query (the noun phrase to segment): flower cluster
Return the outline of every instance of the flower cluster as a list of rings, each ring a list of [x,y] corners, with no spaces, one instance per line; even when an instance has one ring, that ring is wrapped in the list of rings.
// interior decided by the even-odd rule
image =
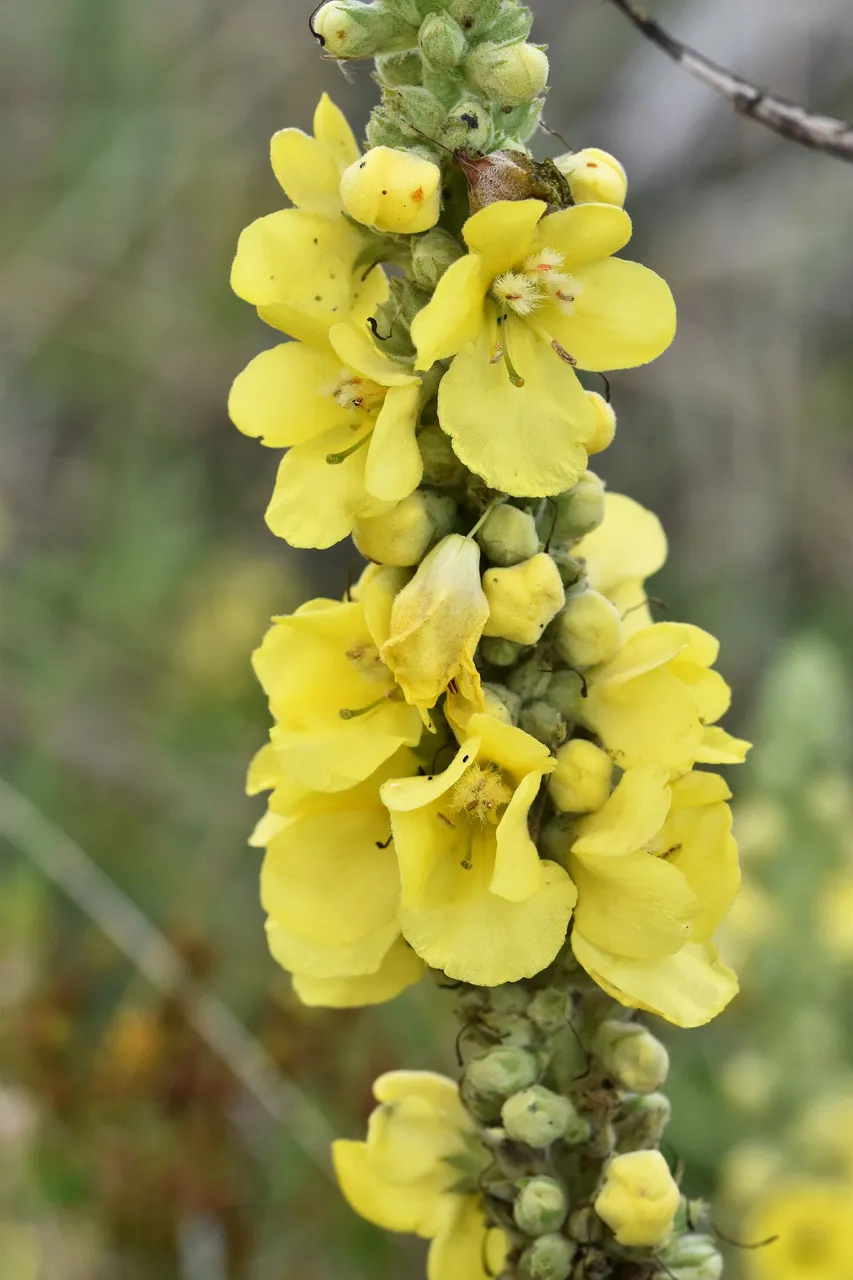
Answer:
[[[310,136],[287,128],[272,138],[272,168],[293,206],[257,220],[240,235],[232,287],[292,340],[259,354],[235,380],[229,410],[240,431],[284,452],[266,518],[271,530],[295,546],[327,548],[349,535],[369,564],[341,599],[317,599],[274,621],[253,659],[275,723],[250,769],[249,791],[271,793],[252,842],[265,849],[261,886],[270,948],[305,1003],[341,1007],[387,1001],[428,970],[479,994],[478,1019],[498,1013],[498,993],[521,983],[524,1032],[502,1025],[495,1034],[526,1054],[526,1083],[488,1084],[488,1046],[473,1054],[462,1087],[415,1072],[382,1077],[367,1144],[339,1144],[336,1160],[346,1194],[367,1218],[432,1239],[432,1274],[443,1280],[517,1267],[532,1280],[560,1280],[616,1251],[669,1249],[681,1198],[656,1147],[667,1107],[647,1101],[666,1074],[664,1050],[618,1009],[649,1010],[685,1028],[709,1021],[738,989],[712,940],[739,887],[726,783],[703,766],[741,762],[748,747],[718,725],[730,701],[713,637],[693,625],[653,621],[644,584],[667,556],[659,521],[630,498],[608,493],[587,462],[613,442],[617,419],[608,399],[578,376],[637,366],[660,356],[676,332],[670,289],[652,270],[619,256],[632,235],[622,165],[597,148],[538,163],[523,145],[537,126],[547,71],[545,52],[526,42],[530,15],[514,0],[331,0],[315,14],[313,32],[335,58],[375,57],[384,100],[371,119],[363,155],[343,117],[324,94]],[[603,1109],[560,1068],[573,993],[605,1013],[575,1033],[601,1065]],[[583,1187],[571,1187],[571,1230],[557,1210],[579,1148],[585,1148]],[[507,1211],[482,1181],[492,1164],[513,1190]],[[551,1187],[540,1153],[565,1149],[568,1165]],[[512,1150],[530,1151],[512,1170]]]

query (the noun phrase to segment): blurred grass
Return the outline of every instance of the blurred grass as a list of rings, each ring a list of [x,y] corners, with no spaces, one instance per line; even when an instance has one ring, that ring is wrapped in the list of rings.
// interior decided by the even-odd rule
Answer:
[[[317,1100],[338,1132],[359,1131],[376,1071],[400,1064],[451,1067],[448,1002],[424,987],[388,1008],[343,1015],[298,1010],[264,948],[255,853],[244,846],[258,809],[241,794],[245,764],[265,733],[266,714],[247,661],[268,617],[313,594],[342,592],[352,552],[296,554],[271,537],[261,521],[276,461],[230,428],[224,410],[230,378],[273,336],[226,287],[237,232],[280,200],[266,160],[269,134],[286,123],[305,126],[323,88],[362,126],[375,92],[365,67],[342,73],[317,55],[298,0],[46,1],[6,10],[0,40],[7,157],[0,180],[0,331],[2,335],[4,711],[0,733],[4,776],[74,838],[168,936],[203,960],[204,977],[270,1050],[281,1069]],[[554,79],[546,119],[576,144],[610,148],[628,165],[638,255],[669,278],[680,304],[681,331],[672,351],[652,368],[613,378],[620,433],[601,474],[659,511],[671,537],[671,561],[654,588],[671,610],[718,631],[737,700],[731,727],[748,718],[755,682],[790,630],[808,624],[833,638],[849,663],[853,567],[851,314],[850,169],[763,135],[665,63],[597,0],[542,0],[536,35],[550,42]],[[245,1116],[233,1083],[111,945],[6,842],[0,856],[4,1038],[0,1123],[9,1151],[0,1174],[9,1221],[36,1226],[7,1247],[20,1280],[36,1255],[50,1280],[242,1276],[350,1280],[408,1275],[418,1250],[358,1223],[282,1132]],[[837,0],[803,8],[796,0],[716,0],[713,5],[668,4],[667,21],[710,54],[817,107],[853,116],[853,13]],[[96,1067],[129,1011],[160,1026],[161,1082],[102,1104]],[[179,1138],[196,1121],[215,1135],[215,1152]],[[189,1055],[194,1085],[176,1097],[170,1079]],[[156,1188],[139,1197],[136,1219],[127,1203],[127,1182]]]

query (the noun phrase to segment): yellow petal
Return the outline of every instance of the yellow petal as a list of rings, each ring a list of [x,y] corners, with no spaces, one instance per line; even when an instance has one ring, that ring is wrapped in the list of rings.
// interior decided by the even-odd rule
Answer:
[[[387,844],[390,824],[387,813],[379,806],[373,811],[310,814],[292,821],[268,846],[261,873],[261,901],[265,912],[281,925],[306,940],[325,947],[344,946],[369,936],[395,920],[400,889],[396,855]]]
[[[375,932],[346,945],[338,946],[323,946],[307,940],[274,919],[267,919],[265,929],[270,953],[279,965],[290,972],[304,977],[320,979],[347,978],[376,973],[389,949],[400,933],[395,919]]]
[[[674,774],[686,772],[699,757],[702,734],[694,698],[689,689],[664,671],[653,670],[636,678],[621,686],[591,685],[583,709],[584,718],[599,733],[605,747],[622,768],[652,763],[664,766]]]
[[[378,350],[366,328],[350,320],[332,326],[329,333],[329,340],[341,362],[381,386],[392,387],[402,387],[420,383],[420,379],[410,371]]]
[[[710,633],[691,623],[662,622],[655,625],[660,635],[672,634],[682,640],[685,645],[679,656],[681,661],[690,661],[702,667],[711,667],[719,655],[719,641]]]
[[[381,264],[377,264],[366,273],[360,267],[354,274],[352,282],[352,291],[349,318],[356,326],[364,326],[371,317],[375,319],[378,307],[388,300],[390,293],[388,279]]]
[[[712,724],[728,711],[731,700],[731,690],[722,676],[717,672],[684,660],[682,655],[669,664],[668,671],[690,687],[696,699],[698,715],[703,724]]]
[[[606,258],[619,251],[629,241],[632,231],[631,220],[623,209],[610,204],[588,203],[580,204],[544,217],[538,225],[537,247],[554,249],[564,256],[564,270],[573,273],[578,267]]]
[[[570,861],[571,873],[578,890],[574,929],[594,945],[617,955],[643,959],[657,958],[677,952],[691,937],[693,920],[699,913],[700,905],[684,876],[663,860],[647,853],[637,852],[616,858],[574,854]]]
[[[533,772],[527,775],[519,784],[497,827],[496,838],[496,855],[494,871],[490,884],[491,892],[511,902],[524,902],[541,889],[544,881],[543,864],[528,829],[528,818],[530,807],[537,795],[543,774]]]
[[[256,220],[241,233],[231,275],[231,285],[237,295],[258,307],[260,315],[266,322],[303,341],[323,345],[331,325],[347,315],[354,297],[353,266],[363,243],[361,233],[342,217],[332,220],[298,210],[282,210]]]
[[[269,809],[256,824],[247,842],[250,847],[265,848],[269,843],[286,825],[287,819]]]
[[[340,172],[359,157],[359,148],[354,135],[343,113],[324,91],[313,116],[313,132],[316,139],[331,152]]]
[[[363,1218],[389,1231],[406,1232],[429,1237],[435,1224],[435,1194],[415,1186],[403,1186],[385,1179],[376,1169],[366,1142],[338,1140],[331,1145],[335,1172],[343,1194],[350,1206]]]
[[[734,737],[719,726],[705,728],[700,746],[695,757],[697,762],[721,765],[743,763],[752,744],[747,741]]]
[[[484,279],[479,259],[473,254],[455,261],[442,276],[429,303],[416,315],[411,325],[411,339],[417,351],[416,368],[427,371],[435,361],[452,355],[475,338],[484,321],[484,302],[488,281]]]
[[[475,341],[462,348],[440,384],[438,409],[441,426],[450,436],[458,458],[492,487],[515,496],[541,496],[559,493],[572,486],[585,471],[587,456],[583,443],[591,429],[594,413],[575,374],[529,325],[509,320],[512,360],[525,385],[512,385],[503,359],[492,364],[496,331],[483,326]]]
[[[461,745],[454,758],[441,774],[393,779],[383,785],[381,791],[382,802],[393,813],[409,812],[423,808],[433,803],[446,793],[459,779],[476,756],[480,745],[480,737],[473,736]]]
[[[343,426],[352,420],[349,411],[340,407],[330,393],[340,372],[338,363],[330,352],[295,342],[279,345],[260,354],[239,374],[232,385],[228,405],[229,416],[240,431],[271,447],[284,447],[301,443],[335,427]]]
[[[466,820],[453,820],[441,812],[439,802],[427,807],[411,811],[391,812],[391,823],[401,882],[401,907],[420,908],[427,900],[427,888],[436,869],[446,862],[458,865],[469,860],[471,831]]]
[[[417,488],[423,476],[423,461],[417,442],[416,435],[421,387],[416,382],[407,385],[390,387],[374,426],[373,436],[368,447],[365,474],[365,486],[371,495],[380,500],[394,502],[405,498]]]
[[[547,206],[540,200],[529,199],[517,201],[495,201],[468,218],[463,228],[463,238],[471,250],[477,254],[482,264],[483,275],[487,283],[524,260],[531,251],[534,232]]]
[[[681,872],[701,903],[701,910],[693,924],[693,940],[700,943],[709,940],[733,904],[740,885],[737,844],[731,834],[731,811],[724,802],[704,806],[678,810],[671,814],[654,849],[658,852],[657,843],[662,846],[669,864]]]
[[[281,779],[281,771],[272,744],[268,742],[256,752],[250,764],[247,775],[246,788],[246,795],[255,795],[266,790],[273,789]]]
[[[616,656],[596,672],[595,680],[612,684],[624,684],[640,675],[663,666],[681,653],[689,643],[685,629],[669,624],[654,624],[630,637]]]
[[[436,164],[412,152],[380,145],[369,149],[362,158],[351,164],[341,176],[340,195],[347,213],[358,222],[391,233],[412,234],[430,229],[438,219],[441,206],[441,170]]]
[[[453,1213],[446,1216],[446,1221],[430,1246],[427,1264],[427,1280],[490,1280],[502,1269],[506,1248],[506,1238],[500,1229],[491,1230],[487,1228],[479,1196],[459,1197]],[[492,1269],[496,1258],[498,1264]],[[500,1237],[500,1241],[489,1238]]]
[[[658,831],[666,819],[670,806],[669,770],[655,763],[627,769],[602,808],[579,822],[577,839],[572,847],[574,852],[602,856],[624,855],[641,849]]]
[[[580,964],[607,993],[626,1007],[639,1008],[658,1015],[678,1026],[689,1028],[704,1025],[724,1009],[737,993],[738,985],[735,973],[720,961],[715,947],[711,944],[685,946],[677,954],[656,960],[633,960],[615,956],[594,946],[581,934],[572,934],[573,951]]]
[[[288,128],[276,132],[271,139],[270,154],[272,169],[279,183],[292,203],[300,209],[332,218],[341,213],[340,185],[340,171],[332,153],[318,141],[296,128]]]
[[[374,1166],[382,1175],[397,1184],[405,1186],[417,1182],[427,1191],[432,1188],[440,1198],[448,1190],[457,1177],[444,1160],[460,1150],[459,1132],[429,1101],[417,1093],[409,1093],[375,1109],[370,1117],[368,1128],[368,1145]]]
[[[374,645],[380,649],[390,635],[391,615],[394,599],[411,578],[411,569],[371,563],[367,565],[351,594],[352,598],[363,602],[366,623]]]
[[[327,463],[327,455],[344,451],[365,435],[365,429],[354,432],[348,425],[334,429],[289,450],[280,463],[273,494],[265,516],[268,528],[295,547],[328,548],[349,535],[357,518],[383,514],[392,506],[368,493],[365,484],[366,448],[362,447],[338,464]]]
[[[571,315],[567,315],[551,302],[541,310],[541,325],[577,361],[579,368],[599,371],[633,367],[652,361],[667,348],[674,337],[676,325],[675,307],[669,288],[661,278],[644,266],[623,260],[609,258],[577,268],[571,273],[581,286]]]
[[[701,771],[693,771],[673,781],[671,785],[671,811],[695,806],[711,804],[731,798],[731,791],[724,779],[720,775]]]
[[[459,1099],[459,1087],[455,1080],[436,1072],[419,1070],[401,1069],[386,1072],[375,1079],[373,1086],[373,1094],[377,1101],[384,1103],[393,1103],[415,1095],[429,1105],[436,1113],[450,1122],[459,1130],[471,1126],[466,1112]]]
[[[469,732],[479,738],[480,742],[477,754],[479,759],[497,764],[519,783],[530,771],[536,771],[541,775],[552,771],[557,765],[546,746],[522,730],[491,715],[481,713],[472,716],[469,722]]]
[[[335,979],[318,979],[295,976],[292,984],[298,997],[304,1005],[337,1008],[349,1008],[381,1003],[393,999],[403,991],[420,980],[424,967],[423,963],[401,939],[390,949],[378,971],[374,974],[351,978]]]
[[[591,587],[612,599],[614,589],[626,583],[641,582],[663,568],[667,553],[666,537],[658,517],[628,496],[607,491],[604,498],[605,512],[603,523],[574,546],[573,555],[584,560]]]

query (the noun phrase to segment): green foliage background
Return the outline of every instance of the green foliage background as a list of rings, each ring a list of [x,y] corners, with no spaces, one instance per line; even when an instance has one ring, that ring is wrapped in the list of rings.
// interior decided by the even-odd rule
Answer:
[[[276,340],[226,286],[238,230],[280,201],[267,161],[267,137],[284,124],[306,126],[323,88],[363,127],[374,93],[366,66],[342,72],[318,56],[299,0],[40,0],[8,8],[0,23],[5,148],[0,209],[0,325],[2,329],[4,709],[1,733],[4,778],[84,850],[179,947],[195,973],[224,1000],[340,1133],[361,1130],[374,1074],[400,1064],[452,1070],[450,999],[424,986],[389,1007],[343,1015],[299,1010],[266,953],[257,896],[257,853],[244,844],[259,807],[241,794],[245,764],[265,732],[266,715],[247,662],[268,618],[311,594],[341,593],[357,559],[349,549],[299,555],[271,537],[262,521],[276,459],[230,428],[224,410],[230,380],[254,352]],[[672,540],[669,565],[652,586],[672,616],[692,619],[722,636],[722,671],[736,688],[731,730],[758,733],[765,763],[838,712],[838,696],[802,700],[797,673],[774,677],[759,713],[755,691],[794,630],[825,636],[841,687],[849,678],[853,570],[850,168],[782,142],[739,119],[649,48],[599,0],[541,0],[535,36],[550,43],[553,84],[545,120],[575,146],[602,145],[627,164],[636,256],[668,277],[680,306],[681,330],[672,350],[653,367],[612,378],[620,431],[600,474],[659,512]],[[0,1255],[4,1280],[383,1279],[418,1273],[419,1248],[358,1223],[293,1140],[293,1124],[272,1123],[186,1023],[183,996],[164,1002],[88,918],[46,882],[11,831],[0,802],[0,1189]],[[782,93],[851,118],[853,15],[843,0],[678,3],[660,6],[682,37]],[[708,1188],[737,1118],[720,1121],[719,1062],[753,1040],[756,1021],[733,1012],[702,1034],[674,1039],[680,1069],[673,1143],[690,1160],[693,1189]],[[797,896],[820,841],[806,812],[774,893]],[[822,739],[845,766],[849,720]],[[757,1009],[771,1053],[782,1008]],[[769,785],[759,758],[740,790]],[[778,788],[780,802],[797,798],[797,772]],[[564,149],[542,134],[543,155]],[[775,963],[797,962],[793,944]]]

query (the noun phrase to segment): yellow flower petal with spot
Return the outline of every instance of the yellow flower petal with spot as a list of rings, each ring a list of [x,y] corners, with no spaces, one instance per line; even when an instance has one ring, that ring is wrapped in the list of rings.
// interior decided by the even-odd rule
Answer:
[[[393,999],[421,979],[424,964],[401,938],[391,948],[376,973],[353,977],[324,979],[295,975],[293,981],[294,990],[301,1002],[307,1006],[333,1008],[350,1008],[383,1003]]]
[[[358,222],[381,231],[399,234],[412,234],[425,231],[438,221],[441,205],[441,171],[438,165],[411,152],[378,145],[367,151],[364,156],[350,165],[341,176],[340,195],[347,213]]]

